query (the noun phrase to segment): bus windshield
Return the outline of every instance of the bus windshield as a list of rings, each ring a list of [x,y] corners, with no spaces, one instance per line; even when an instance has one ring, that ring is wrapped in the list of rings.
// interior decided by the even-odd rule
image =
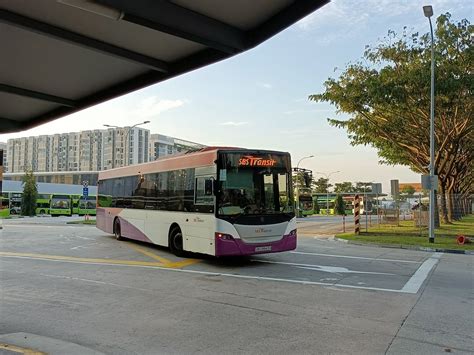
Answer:
[[[82,209],[92,209],[96,208],[96,197],[94,196],[90,196],[86,197],[81,197],[81,199],[79,201],[79,208]]]
[[[51,198],[51,208],[58,209],[69,209],[70,207],[70,200],[68,197],[64,196],[55,196]]]
[[[218,192],[218,214],[222,216],[268,214],[272,214],[293,213],[293,208],[291,190],[291,175],[290,171],[286,166],[285,156],[267,156],[262,158],[266,163],[242,166],[243,161],[239,156],[240,154],[228,154],[220,159],[226,168],[219,171]]]

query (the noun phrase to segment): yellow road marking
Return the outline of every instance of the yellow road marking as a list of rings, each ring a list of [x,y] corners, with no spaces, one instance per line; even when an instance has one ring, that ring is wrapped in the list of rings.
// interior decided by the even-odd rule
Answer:
[[[0,343],[0,349],[4,349],[9,351],[26,355],[46,355],[48,354],[37,350],[26,348],[19,347],[14,345],[4,343]]]
[[[143,248],[142,248],[130,243],[126,243],[126,245],[135,250],[160,262],[163,263],[172,263],[172,261],[157,255]]]
[[[111,259],[89,258],[76,257],[66,256],[52,255],[29,253],[3,252],[0,252],[0,256],[6,256],[27,257],[39,259],[43,259],[61,261],[69,261],[86,263],[105,264],[129,265],[132,266],[155,266],[169,268],[180,268],[200,262],[200,260],[194,259],[188,259],[181,261],[174,262],[170,261],[165,263],[159,262],[136,261],[124,260]]]
[[[201,262],[201,260],[195,259],[186,259],[186,260],[175,262],[168,263],[166,267],[175,268],[180,268]]]

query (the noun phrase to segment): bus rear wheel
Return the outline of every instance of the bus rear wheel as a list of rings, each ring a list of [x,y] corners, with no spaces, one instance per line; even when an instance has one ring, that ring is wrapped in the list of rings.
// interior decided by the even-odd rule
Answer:
[[[183,236],[181,231],[179,227],[175,227],[171,232],[169,238],[169,245],[171,252],[177,256],[182,256],[184,255],[183,244]]]
[[[114,222],[114,235],[117,241],[118,239],[119,241],[124,239],[121,234],[121,228],[120,221],[117,217]]]

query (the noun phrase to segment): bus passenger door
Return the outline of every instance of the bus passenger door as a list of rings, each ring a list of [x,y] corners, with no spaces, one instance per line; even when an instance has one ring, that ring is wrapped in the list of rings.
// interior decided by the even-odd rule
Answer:
[[[184,246],[186,250],[208,254],[214,254],[214,244],[215,222],[214,210],[215,202],[215,196],[213,191],[215,178],[212,176],[196,176],[195,181],[194,206],[194,211],[189,212],[186,221],[186,227],[184,233]]]

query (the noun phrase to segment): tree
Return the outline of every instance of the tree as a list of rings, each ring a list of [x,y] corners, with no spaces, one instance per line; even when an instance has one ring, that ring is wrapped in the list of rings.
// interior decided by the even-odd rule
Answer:
[[[30,170],[25,172],[25,174],[22,179],[23,191],[22,195],[21,210],[21,214],[25,216],[34,216],[36,213],[36,202],[38,194],[36,181],[32,171]]]
[[[401,189],[401,193],[407,195],[408,197],[413,196],[416,191],[414,187],[410,185],[406,185]]]
[[[327,193],[329,188],[333,186],[330,184],[328,184],[329,179],[321,177],[317,180],[314,180],[313,183],[313,191],[316,193]]]
[[[335,204],[335,208],[336,214],[340,215],[344,215],[345,213],[345,204],[342,195],[340,195],[338,194],[336,198]]]
[[[373,47],[367,45],[361,61],[348,65],[338,79],[329,78],[325,83],[325,92],[313,95],[308,99],[319,102],[329,102],[335,105],[339,113],[350,114],[349,120],[327,119],[331,125],[346,129],[353,145],[369,145],[376,148],[382,163],[393,165],[398,164],[407,166],[417,173],[428,174],[429,161],[430,87],[431,43],[429,34],[408,33],[406,26],[401,36],[390,30],[385,39]],[[435,173],[439,178],[442,216],[446,223],[455,216],[447,212],[450,205],[454,211],[456,203],[465,203],[473,188],[472,167],[473,129],[473,93],[474,85],[472,65],[474,61],[474,48],[471,44],[473,27],[466,18],[456,23],[451,20],[451,15],[447,13],[437,18],[435,52],[436,63],[435,142]],[[456,193],[462,200],[456,202],[452,198]],[[446,197],[451,200],[446,208]]]
[[[336,183],[335,185],[334,192],[337,193],[350,193],[355,191],[353,184],[350,182],[343,182],[341,183]]]
[[[372,191],[372,183],[370,182],[357,182],[355,188],[354,187],[354,192],[356,192],[367,193]]]

